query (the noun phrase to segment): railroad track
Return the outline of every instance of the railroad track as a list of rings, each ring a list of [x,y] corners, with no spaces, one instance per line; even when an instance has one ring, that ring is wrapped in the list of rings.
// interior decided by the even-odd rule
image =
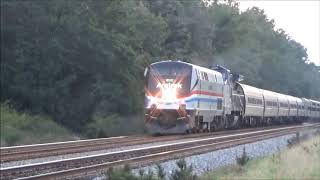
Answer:
[[[1,163],[4,163],[14,161],[19,161],[28,159],[32,159],[44,157],[54,156],[86,152],[102,150],[142,144],[164,141],[171,141],[180,139],[195,138],[214,136],[222,135],[227,134],[233,134],[243,132],[247,132],[265,129],[260,127],[258,128],[252,128],[236,130],[230,130],[211,133],[198,134],[182,135],[177,135],[160,137],[142,136],[123,136],[107,138],[92,139],[73,141],[39,144],[27,145],[8,147],[1,147],[0,150],[1,159]],[[275,127],[268,127],[269,130]]]
[[[107,138],[93,139],[73,141],[61,142],[42,144],[26,145],[20,146],[8,147],[0,148],[1,161],[2,163],[6,162],[22,160],[29,159],[44,157],[62,155],[81,152],[85,152],[104,149],[115,148],[123,146],[127,144],[137,144],[144,142],[151,137],[143,136],[121,136],[117,137]]]
[[[129,164],[133,167],[144,166],[152,163],[156,161],[164,161],[192,155],[199,154],[215,150],[239,145],[284,135],[298,132],[304,129],[311,128],[319,128],[320,124],[314,124],[312,125],[303,125],[263,130],[225,135],[214,137],[210,137],[193,140],[186,140],[182,142],[178,142],[164,145],[158,145],[141,148],[133,149],[102,154],[84,157],[74,158],[28,165],[5,168],[2,168],[0,174],[1,179],[27,178],[50,179],[63,178],[61,179],[87,176],[93,175],[106,170],[106,168],[123,164]]]

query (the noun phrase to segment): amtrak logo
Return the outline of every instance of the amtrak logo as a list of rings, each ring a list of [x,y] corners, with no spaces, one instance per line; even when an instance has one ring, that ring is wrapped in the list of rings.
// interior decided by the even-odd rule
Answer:
[[[173,83],[174,80],[172,79],[166,79],[166,83],[161,83],[159,82],[156,87],[156,88],[167,89],[180,89],[182,88],[182,84],[180,83]]]

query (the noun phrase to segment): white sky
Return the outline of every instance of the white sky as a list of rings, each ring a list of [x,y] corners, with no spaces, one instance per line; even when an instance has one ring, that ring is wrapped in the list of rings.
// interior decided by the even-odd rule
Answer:
[[[269,19],[274,19],[275,23],[275,27],[278,29],[280,28],[284,29],[289,36],[296,41],[302,44],[307,50],[309,60],[313,62],[318,65],[320,65],[320,0],[302,0],[298,1],[280,0],[268,0],[270,1],[262,0],[237,0],[240,4],[239,6],[241,11],[245,11],[246,9],[255,6],[264,9],[265,13]]]

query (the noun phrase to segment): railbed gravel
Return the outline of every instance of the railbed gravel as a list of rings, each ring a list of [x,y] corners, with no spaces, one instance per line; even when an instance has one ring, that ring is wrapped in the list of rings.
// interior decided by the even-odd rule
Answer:
[[[200,175],[205,172],[215,169],[219,167],[225,166],[233,164],[236,164],[236,157],[240,157],[243,152],[243,148],[245,147],[246,152],[250,159],[270,155],[280,150],[287,148],[288,140],[296,137],[296,134],[291,134],[278,137],[247,144],[237,146],[225,149],[223,149],[211,152],[198,155],[191,156],[184,158],[187,164],[192,166],[195,174]],[[166,175],[170,174],[177,168],[176,163],[177,160],[170,160],[159,164],[164,168]],[[133,172],[138,175],[139,169],[141,169],[145,172],[152,171],[156,174],[156,165],[151,165],[153,166],[143,167],[138,169],[134,169]],[[305,135],[309,136],[313,134],[316,130],[305,130],[300,132],[300,137]]]

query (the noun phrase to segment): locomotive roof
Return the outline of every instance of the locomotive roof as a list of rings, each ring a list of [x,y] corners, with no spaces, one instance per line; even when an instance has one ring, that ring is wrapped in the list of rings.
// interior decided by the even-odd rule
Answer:
[[[161,61],[150,64],[152,65],[150,66],[163,63],[172,63],[183,64],[191,66],[202,71],[218,75],[221,75],[222,77],[221,73],[215,70],[200,66],[185,62],[181,61],[165,60],[166,61]]]
[[[267,98],[278,98],[279,101],[289,101],[291,102],[298,101],[300,98],[288,95],[275,92],[268,90],[257,88],[256,87],[244,84],[238,83],[243,89],[245,94],[255,95],[259,96],[263,94],[264,95],[269,97]]]
[[[196,66],[194,65],[193,64],[181,61],[166,60],[164,61],[159,61],[151,64],[151,67],[153,65],[165,63],[172,63],[183,64],[192,66]]]

